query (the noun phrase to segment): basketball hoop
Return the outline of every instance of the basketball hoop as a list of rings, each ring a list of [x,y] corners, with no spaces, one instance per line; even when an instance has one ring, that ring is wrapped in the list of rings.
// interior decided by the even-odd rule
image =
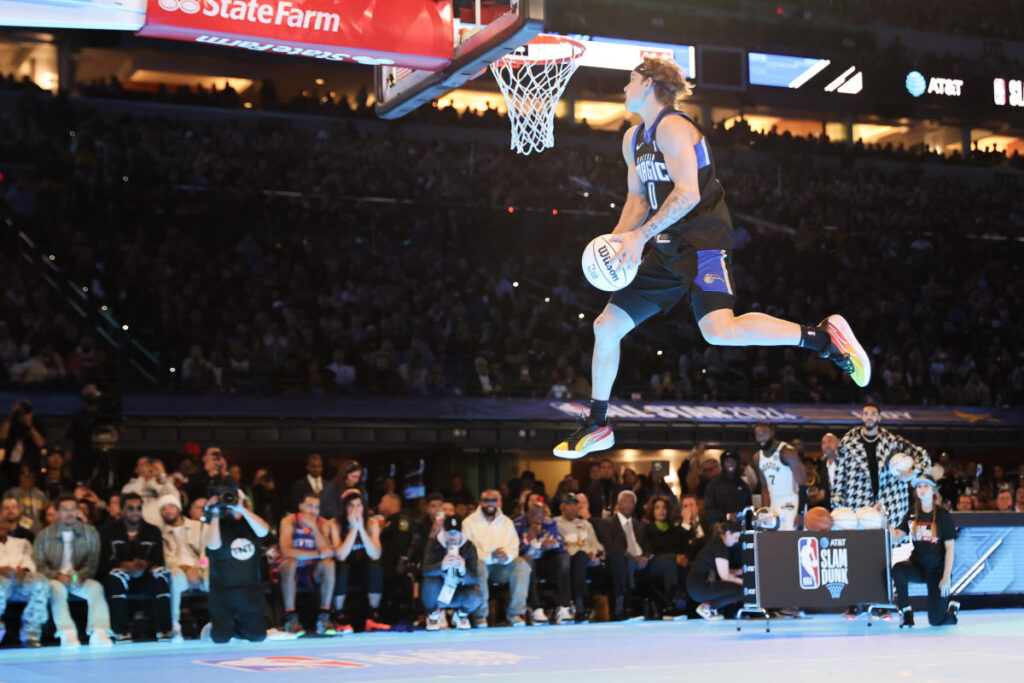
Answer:
[[[491,64],[490,68],[505,99],[512,128],[511,148],[523,156],[554,147],[553,127],[556,107],[585,50],[584,45],[578,41],[562,36],[540,34],[525,46]]]

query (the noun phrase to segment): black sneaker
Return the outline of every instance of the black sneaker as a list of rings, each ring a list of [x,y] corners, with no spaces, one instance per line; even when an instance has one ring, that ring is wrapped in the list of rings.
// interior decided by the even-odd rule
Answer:
[[[296,613],[292,612],[287,615],[284,627],[284,631],[297,637],[300,637],[305,634],[305,630],[301,624],[299,619]]]
[[[870,357],[858,341],[848,323],[841,315],[832,315],[819,323],[818,328],[825,327],[830,339],[830,345],[820,356],[835,363],[839,368],[851,376],[855,384],[861,387],[866,387],[871,379],[871,364]]]
[[[609,449],[615,445],[614,434],[609,424],[597,424],[587,417],[581,415],[579,420],[580,426],[564,441],[554,447],[553,454],[560,458],[573,460],[581,458],[592,452]]]
[[[905,627],[910,628],[914,626],[914,622],[913,611],[909,608],[907,608],[902,611],[902,619],[901,617],[900,629]]]
[[[947,622],[954,624],[958,623],[958,614],[960,607],[960,603],[954,600],[950,600],[946,611],[947,617]]]
[[[848,608],[844,614],[844,618],[848,620],[854,620],[858,618],[860,614],[860,610],[859,606],[853,605]]]
[[[169,630],[170,631],[159,632],[155,635],[158,642],[170,642],[173,638],[173,633]]]

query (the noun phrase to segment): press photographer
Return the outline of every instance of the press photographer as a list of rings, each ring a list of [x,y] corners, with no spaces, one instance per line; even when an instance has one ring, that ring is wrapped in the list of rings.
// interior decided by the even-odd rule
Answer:
[[[426,629],[432,631],[439,630],[444,609],[454,609],[457,629],[467,629],[471,627],[469,615],[479,607],[482,599],[477,576],[478,562],[476,547],[461,534],[462,524],[457,517],[450,516],[444,519],[442,530],[428,541],[423,560],[423,584],[422,591],[424,606],[428,614]]]
[[[203,510],[203,539],[210,565],[210,589],[209,600],[210,624],[204,628],[204,638],[208,633],[214,642],[225,643],[233,636],[256,642],[264,640],[266,636],[264,617],[264,593],[261,581],[261,539],[269,533],[269,526],[264,520],[249,510],[249,501],[240,494],[237,488],[229,485],[218,488],[216,493],[208,500]]]
[[[10,415],[0,422],[0,462],[2,466],[0,478],[6,480],[8,486],[17,482],[22,465],[28,465],[34,473],[39,470],[42,462],[42,456],[46,447],[46,438],[34,423],[33,406],[28,400],[14,401]]]

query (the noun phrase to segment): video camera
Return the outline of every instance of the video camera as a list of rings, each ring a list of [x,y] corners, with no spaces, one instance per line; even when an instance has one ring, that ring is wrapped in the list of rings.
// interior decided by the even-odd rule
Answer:
[[[217,501],[212,505],[208,504],[204,506],[200,520],[203,523],[208,523],[215,518],[221,518],[232,515],[231,507],[239,504],[239,485],[229,478],[225,483],[208,487],[207,498],[217,497]]]

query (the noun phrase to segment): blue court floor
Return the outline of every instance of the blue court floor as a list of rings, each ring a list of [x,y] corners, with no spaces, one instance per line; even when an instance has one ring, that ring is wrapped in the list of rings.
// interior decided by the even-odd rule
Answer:
[[[58,648],[0,651],[0,683],[24,683],[77,681],[149,683],[157,680],[187,683],[234,681],[355,681],[506,680],[611,681],[785,681],[880,683],[887,681],[1021,681],[1024,673],[1024,610],[961,611],[961,625],[950,628],[919,627],[901,632],[895,624],[879,622],[868,628],[864,618],[850,623],[835,615],[817,615],[801,620],[773,621],[770,634],[758,622],[743,622],[743,632],[736,632],[736,622],[650,622],[436,632],[357,634],[340,638],[218,645],[189,641],[183,644],[136,643],[101,651],[63,651]]]

